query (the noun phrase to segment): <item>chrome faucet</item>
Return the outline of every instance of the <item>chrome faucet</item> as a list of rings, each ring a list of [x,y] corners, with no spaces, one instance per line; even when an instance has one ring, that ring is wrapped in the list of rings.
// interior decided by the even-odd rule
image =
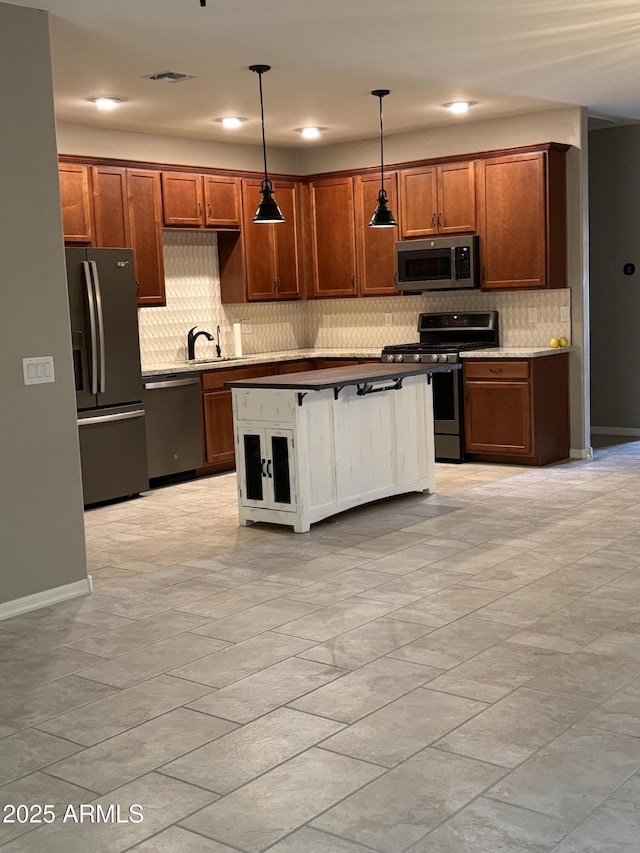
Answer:
[[[194,327],[189,330],[187,340],[187,346],[188,360],[195,360],[195,343],[198,337],[205,336],[210,341],[214,341],[213,335],[206,331],[195,332],[197,327]]]

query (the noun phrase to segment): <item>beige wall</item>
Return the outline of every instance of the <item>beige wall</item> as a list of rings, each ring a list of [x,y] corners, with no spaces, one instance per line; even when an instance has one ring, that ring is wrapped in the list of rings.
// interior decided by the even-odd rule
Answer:
[[[591,388],[593,425],[609,431],[640,435],[640,159],[640,125],[596,131],[590,134],[590,153],[589,176],[591,191],[591,218],[592,228],[590,281],[592,316],[591,340],[592,346],[592,365]],[[628,276],[623,273],[624,263],[636,264],[636,274]]]
[[[86,567],[80,471],[59,194],[47,16],[42,12],[0,3],[0,30],[3,39],[0,54],[0,114],[3,120],[0,141],[2,180],[0,250],[1,319],[0,324],[0,385],[3,394],[0,410],[0,604],[85,579]],[[53,355],[56,383],[26,386],[23,382],[22,357]]]

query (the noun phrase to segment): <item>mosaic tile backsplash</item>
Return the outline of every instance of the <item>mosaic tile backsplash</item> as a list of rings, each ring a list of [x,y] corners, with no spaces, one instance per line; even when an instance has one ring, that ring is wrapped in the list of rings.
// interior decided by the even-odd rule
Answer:
[[[388,344],[417,340],[417,317],[422,311],[499,310],[501,345],[508,347],[547,346],[551,337],[565,336],[570,340],[570,320],[560,320],[560,308],[570,305],[570,290],[482,293],[478,291],[444,292],[405,296],[236,305],[221,305],[216,234],[212,232],[164,230],[163,236],[167,307],[146,307],[138,310],[143,367],[185,360],[187,333],[194,325],[215,335],[219,325],[222,355],[234,355],[232,323],[243,322],[242,345],[244,355],[302,348],[376,348]],[[215,358],[215,343],[199,337],[196,346],[196,358]],[[530,308],[537,308],[537,323],[529,323]]]

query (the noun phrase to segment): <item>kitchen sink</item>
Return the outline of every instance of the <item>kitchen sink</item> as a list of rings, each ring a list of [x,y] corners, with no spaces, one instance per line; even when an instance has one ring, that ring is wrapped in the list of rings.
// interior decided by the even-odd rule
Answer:
[[[240,360],[235,356],[220,356],[222,357],[204,358],[189,360],[185,359],[181,360],[176,360],[174,364],[187,365],[217,364],[218,363]]]

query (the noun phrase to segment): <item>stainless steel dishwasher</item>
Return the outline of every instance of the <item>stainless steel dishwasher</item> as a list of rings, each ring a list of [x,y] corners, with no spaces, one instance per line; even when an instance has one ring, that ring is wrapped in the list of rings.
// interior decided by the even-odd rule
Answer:
[[[143,397],[146,414],[146,431],[149,478],[165,477],[191,471],[202,466],[203,458],[200,382],[199,375],[185,377],[178,374],[166,374],[145,380]]]

